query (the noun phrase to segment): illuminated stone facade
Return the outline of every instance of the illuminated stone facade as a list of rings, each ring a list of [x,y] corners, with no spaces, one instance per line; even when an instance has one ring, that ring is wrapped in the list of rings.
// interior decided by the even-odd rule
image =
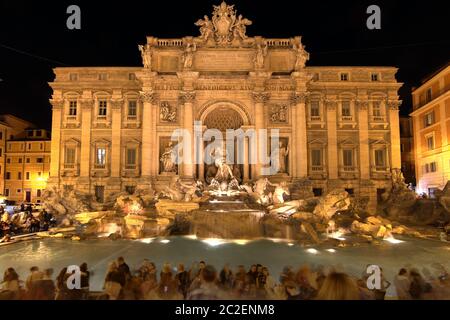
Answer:
[[[61,188],[66,184],[102,197],[110,193],[138,188],[160,187],[166,185],[173,174],[184,178],[204,180],[209,169],[207,165],[185,163],[177,167],[165,167],[161,159],[168,148],[173,130],[183,128],[193,133],[195,121],[202,121],[203,129],[280,129],[281,143],[288,151],[284,171],[270,177],[276,181],[284,180],[318,194],[339,187],[369,197],[372,204],[376,203],[377,189],[389,189],[391,169],[401,167],[398,107],[398,90],[401,85],[394,79],[397,69],[392,67],[316,67],[304,66],[310,58],[299,37],[283,39],[272,39],[246,36],[246,29],[252,22],[237,15],[233,7],[223,4],[215,7],[211,18],[206,17],[196,23],[200,28],[200,36],[175,39],[160,39],[147,36],[147,44],[139,46],[144,67],[112,67],[56,68],[51,102],[53,106],[51,183]],[[243,181],[254,180],[260,176],[261,165],[247,163],[251,152],[247,140],[244,150],[244,164],[238,168]],[[195,154],[204,150],[190,150]]]
[[[417,193],[425,193],[433,197],[434,193],[437,189],[443,189],[450,178],[450,150],[449,146],[450,132],[450,66],[449,64],[425,80],[418,88],[414,89],[412,93],[413,99],[413,112],[411,116],[413,120],[415,152],[415,157],[417,188]]]
[[[49,176],[50,168],[50,158],[51,144],[49,132],[45,130],[35,129],[27,129],[6,142],[5,163],[5,177],[4,193],[9,199],[19,203],[23,201],[28,202],[38,203],[43,201],[42,195],[46,187]]]

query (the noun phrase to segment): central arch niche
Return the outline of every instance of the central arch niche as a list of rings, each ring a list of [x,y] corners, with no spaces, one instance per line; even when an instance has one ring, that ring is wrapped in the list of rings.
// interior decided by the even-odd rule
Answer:
[[[198,118],[202,123],[205,129],[215,129],[222,132],[224,139],[226,139],[226,130],[236,130],[250,125],[250,118],[244,106],[228,101],[214,101],[203,106],[200,111]],[[240,155],[243,158],[245,151],[243,150],[238,151],[238,147],[237,140],[234,141],[234,154],[233,161],[229,163],[233,169],[233,173],[239,182],[250,179],[248,173],[250,168],[249,164],[236,163]],[[198,165],[198,177],[208,182],[215,173],[216,167],[214,164],[205,164]],[[222,148],[225,155],[229,151],[228,146],[228,142],[224,140]],[[206,150],[210,141],[204,141],[203,150]],[[226,160],[230,160],[228,155]]]
[[[241,116],[237,111],[226,106],[217,107],[207,115],[204,121],[204,125],[209,129],[217,129],[224,132],[228,129],[236,130],[243,126],[244,122]]]

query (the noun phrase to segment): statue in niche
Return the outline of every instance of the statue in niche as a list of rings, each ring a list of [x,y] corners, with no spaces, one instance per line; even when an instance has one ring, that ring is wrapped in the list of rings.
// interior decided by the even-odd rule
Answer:
[[[176,173],[177,171],[177,166],[174,160],[175,160],[176,156],[172,141],[170,141],[164,151],[160,159],[160,161],[162,164],[162,171],[165,173]]]
[[[259,70],[264,68],[264,64],[265,58],[267,54],[268,50],[268,48],[267,44],[264,44],[264,46],[260,44],[257,44],[256,53],[254,59],[254,61],[255,69]]]
[[[138,46],[141,53],[142,60],[144,68],[149,69],[151,69],[152,59],[152,51],[148,45],[148,43],[144,48],[143,44]]]
[[[177,116],[176,108],[171,106],[168,101],[165,101],[161,103],[160,110],[160,117],[161,121],[168,122],[175,122],[176,120],[176,114]]]
[[[207,41],[208,40],[214,36],[214,26],[212,22],[207,15],[204,15],[204,20],[200,19],[195,23],[195,25],[200,27],[200,34],[201,34],[199,38],[203,41]]]
[[[296,71],[298,71],[304,68],[305,68],[306,63],[310,58],[310,57],[309,53],[305,50],[305,46],[300,42],[299,44],[294,44],[293,47],[294,50],[296,55],[295,70]]]
[[[289,149],[287,145],[288,144],[284,145],[282,141],[279,142],[278,155],[278,173],[287,173],[287,158],[289,153]]]
[[[233,35],[234,39],[239,39],[244,40],[248,38],[248,36],[246,34],[246,27],[250,25],[252,25],[252,21],[242,17],[244,16],[240,15],[239,16],[237,20],[233,26],[234,30],[233,31]]]
[[[183,56],[183,63],[184,69],[189,70],[192,68],[193,64],[194,53],[196,52],[197,48],[195,43],[188,43],[185,48],[185,50]]]

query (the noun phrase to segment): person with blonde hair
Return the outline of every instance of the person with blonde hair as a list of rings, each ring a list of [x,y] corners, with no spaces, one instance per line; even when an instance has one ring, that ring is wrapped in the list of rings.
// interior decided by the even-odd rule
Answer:
[[[355,281],[346,274],[338,272],[331,272],[325,279],[316,297],[317,300],[360,300],[360,295],[358,287]]]
[[[105,279],[104,290],[105,292],[108,296],[110,300],[117,300],[119,297],[122,290],[122,285],[121,283],[122,277],[119,271],[116,261],[114,261],[110,263],[108,268],[108,272]]]

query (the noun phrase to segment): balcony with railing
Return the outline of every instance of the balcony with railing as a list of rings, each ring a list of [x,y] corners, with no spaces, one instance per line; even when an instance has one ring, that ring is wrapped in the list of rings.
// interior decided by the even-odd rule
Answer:
[[[140,176],[140,169],[138,165],[136,164],[125,164],[122,169],[122,177],[129,178],[135,178]]]
[[[75,163],[64,163],[63,165],[62,163],[61,176],[66,177],[74,177],[79,176],[79,164]]]
[[[371,166],[371,178],[377,180],[382,180],[389,179],[391,175],[390,168],[389,166],[383,165],[375,165]]]
[[[357,179],[359,176],[359,172],[357,167],[355,166],[344,165],[339,167],[339,176],[341,179],[348,180]]]
[[[313,127],[320,126],[320,128],[324,128],[325,126],[325,122],[322,116],[320,115],[309,115],[308,120],[308,125],[310,128]]]
[[[342,128],[346,126],[350,126],[353,128],[355,128],[357,124],[356,119],[356,117],[352,115],[340,115],[339,120],[339,127]]]
[[[94,163],[91,168],[91,176],[94,177],[105,177],[109,176],[110,172],[109,173],[109,168],[107,164],[95,163]]]
[[[310,165],[309,170],[309,175],[310,179],[317,180],[327,179],[327,174],[325,166],[321,165]]]
[[[369,117],[369,121],[371,128],[379,127],[383,127],[385,130],[388,126],[388,124],[387,119],[385,115],[377,114],[379,115],[372,115]]]

